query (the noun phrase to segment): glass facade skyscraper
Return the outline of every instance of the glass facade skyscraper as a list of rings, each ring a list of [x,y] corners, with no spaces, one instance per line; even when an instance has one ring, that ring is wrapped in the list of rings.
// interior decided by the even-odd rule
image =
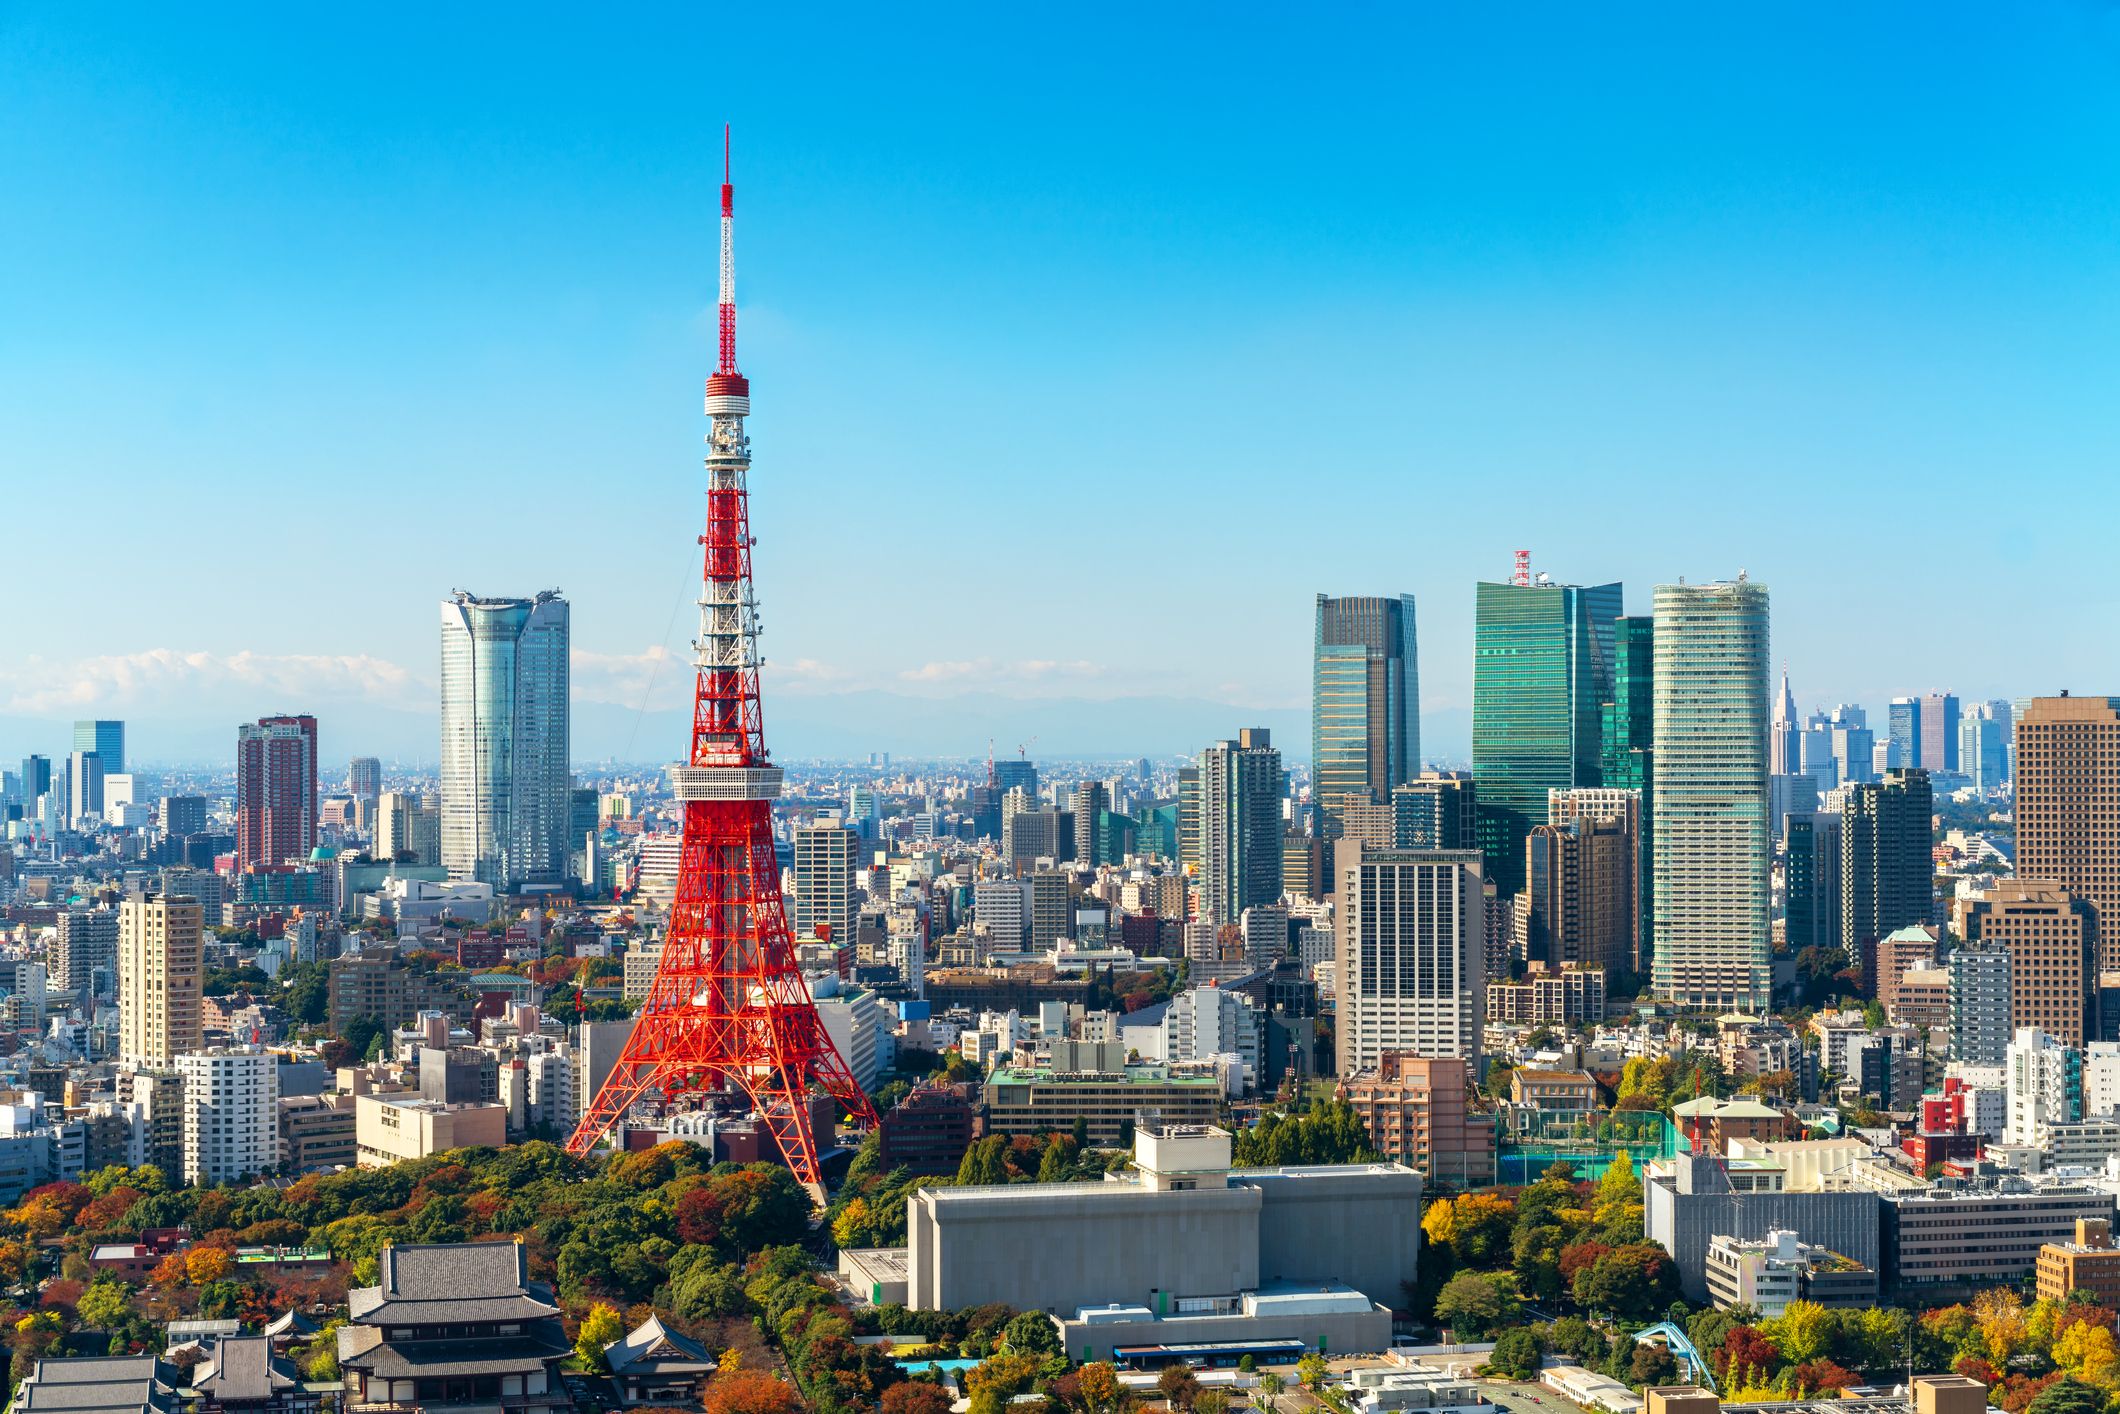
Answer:
[[[1623,605],[1620,584],[1592,586],[1480,583],[1476,590],[1473,746],[1473,771],[1478,800],[1480,840],[1488,874],[1504,897],[1518,892],[1524,883],[1525,841],[1531,828],[1547,822],[1547,792],[1603,784],[1601,717],[1613,697],[1617,622]]]
[[[97,758],[103,776],[126,774],[124,721],[81,719],[73,723],[73,751],[79,753],[93,753]]]
[[[1270,733],[1262,727],[1242,730],[1237,738],[1213,744],[1202,753],[1197,773],[1203,915],[1219,924],[1238,924],[1249,907],[1277,902],[1281,896],[1283,835],[1279,810],[1285,787],[1280,755],[1270,744]]]
[[[1652,975],[1656,993],[1690,1007],[1763,1011],[1771,1000],[1767,738],[1770,712],[1768,592],[1742,576],[1736,582],[1659,586],[1655,589],[1653,950]]]
[[[1338,836],[1342,799],[1352,794],[1366,800],[1387,800],[1393,788],[1419,776],[1421,763],[1416,615],[1413,596],[1317,596],[1314,644],[1312,764],[1321,833]]]
[[[497,891],[565,883],[569,863],[572,790],[569,756],[569,605],[554,590],[529,599],[484,599],[459,592],[441,606],[442,638],[441,855],[451,879],[491,883]]]

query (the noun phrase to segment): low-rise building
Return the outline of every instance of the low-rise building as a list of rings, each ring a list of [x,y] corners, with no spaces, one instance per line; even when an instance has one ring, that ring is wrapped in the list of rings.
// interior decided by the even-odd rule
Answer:
[[[1707,1248],[1705,1263],[1708,1294],[1718,1310],[1747,1304],[1766,1317],[1783,1315],[1789,1303],[1800,1299],[1835,1308],[1860,1309],[1876,1304],[1879,1294],[1878,1272],[1829,1249],[1802,1242],[1794,1231],[1772,1230],[1762,1239],[1748,1240],[1717,1234]]]
[[[356,1162],[362,1167],[379,1167],[466,1147],[500,1147],[506,1143],[506,1108],[499,1104],[448,1104],[425,1099],[413,1092],[359,1094],[355,1099]]]
[[[1217,1075],[1181,1072],[1167,1065],[1127,1065],[1118,1070],[1084,1071],[1022,1067],[1005,1064],[988,1077],[984,1093],[988,1133],[1033,1134],[1069,1129],[1079,1114],[1085,1121],[1090,1142],[1108,1146],[1120,1144],[1141,1114],[1154,1113],[1167,1124],[1204,1125],[1216,1121],[1224,1087]]]
[[[1544,1070],[1517,1068],[1509,1073],[1511,1102],[1549,1112],[1588,1113],[1596,1109],[1596,1083],[1589,1074],[1578,1070]]]
[[[275,1352],[268,1335],[225,1335],[212,1342],[205,1360],[193,1370],[192,1385],[199,1395],[199,1414],[315,1414],[321,1403],[321,1395],[301,1381],[292,1361]]]
[[[947,1174],[956,1172],[975,1135],[975,1111],[964,1086],[938,1083],[918,1086],[879,1119],[879,1158],[885,1172],[902,1167],[915,1174]]]
[[[714,1358],[702,1344],[666,1327],[658,1316],[652,1315],[622,1338],[604,1346],[604,1355],[623,1404],[630,1406],[690,1407],[698,1404],[708,1376],[717,1368]]]
[[[2116,1200],[2112,1192],[2066,1183],[2038,1186],[2024,1178],[2007,1177],[1977,1181],[1945,1179],[1924,1190],[1885,1194],[1886,1277],[1903,1297],[1947,1287],[1982,1288],[2020,1282],[2035,1273],[2042,1245],[2073,1240],[2078,1219],[2112,1220]]]
[[[2115,1248],[2110,1219],[2078,1219],[2072,1241],[2042,1243],[2036,1265],[2036,1293],[2039,1299],[2063,1303],[2075,1291],[2089,1291],[2108,1309],[2120,1308],[2120,1248]]]

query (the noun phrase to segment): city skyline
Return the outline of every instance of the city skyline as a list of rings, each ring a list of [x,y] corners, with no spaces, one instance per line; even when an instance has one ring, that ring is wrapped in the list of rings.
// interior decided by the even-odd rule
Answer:
[[[783,85],[770,28],[736,36],[765,61],[733,75],[714,115],[636,78],[590,72],[560,113],[527,96],[576,56],[534,33],[505,36],[511,80],[465,58],[490,28],[454,20],[384,73],[397,105],[352,80],[377,58],[374,35],[305,30],[220,47],[167,17],[11,16],[0,30],[0,132],[43,134],[39,154],[0,144],[30,219],[0,233],[0,255],[47,278],[9,289],[0,352],[12,457],[52,484],[104,484],[138,512],[102,527],[97,582],[121,592],[216,535],[223,506],[269,496],[358,536],[359,614],[319,615],[312,594],[255,594],[244,616],[195,615],[183,595],[99,595],[62,637],[0,643],[0,731],[99,715],[140,722],[142,761],[193,756],[154,748],[157,703],[174,741],[280,710],[317,712],[346,750],[398,754],[438,736],[426,606],[459,582],[513,594],[561,583],[578,609],[574,670],[584,757],[668,755],[686,679],[675,544],[697,488],[691,398],[711,360],[713,128],[732,120],[748,199],[745,328],[779,462],[759,486],[767,700],[786,757],[836,754],[851,719],[891,751],[920,720],[962,712],[962,754],[1094,703],[1192,747],[1255,720],[1302,752],[1314,595],[1413,594],[1422,606],[1424,737],[1444,756],[1469,715],[1473,584],[1502,578],[1517,547],[1560,580],[1640,586],[1747,571],[1777,585],[1775,640],[1810,706],[1948,689],[1966,700],[2095,687],[2112,654],[2037,605],[2060,592],[2094,616],[2113,595],[2024,490],[2095,490],[2112,431],[2102,170],[2120,117],[2110,85],[2056,81],[2096,54],[2109,22],[2057,7],[1998,32],[1886,10],[1845,18],[1837,50],[1700,16],[1599,19],[1638,31],[1586,76],[1569,19],[1509,52],[1519,110],[1481,123],[1496,75],[1446,58],[1493,48],[1472,21],[1400,16],[1360,47],[1335,17],[1279,39],[1353,67],[1329,83],[1263,34],[1200,37],[1224,73],[1274,72],[1272,102],[1217,77],[1162,75],[1196,101],[1197,124],[1147,123],[1128,89],[1155,63],[1153,42],[1077,79],[1066,120],[976,64],[967,87],[885,82],[856,29],[817,43],[811,84]],[[1298,397],[1305,454],[1365,510],[1299,497],[1275,516],[1155,542],[1175,610],[1242,562],[1240,613],[1192,616],[1184,650],[1150,660],[1004,594],[948,594],[948,620],[880,636],[845,606],[860,577],[932,605],[934,574],[892,548],[931,545],[937,501],[967,506],[954,574],[1003,582],[1025,543],[1078,565],[1086,618],[1134,608],[1140,544],[1075,533],[1086,515],[1196,518],[1202,499],[1278,482],[1279,452],[1225,408],[1263,360]],[[1773,517],[1773,494],[1831,485],[1846,528],[1899,516],[1910,483],[1944,506],[1981,504],[1994,573],[1938,615],[1930,582],[1857,555],[1812,517]],[[23,544],[16,624],[63,612],[66,541]],[[1510,511],[1408,552],[1405,528],[1469,490],[1501,487]],[[241,573],[296,584],[319,569],[308,534],[256,537]],[[666,75],[703,41],[705,19],[656,18],[637,60]],[[1100,409],[1094,466],[1071,439],[1025,435],[1058,405]],[[941,21],[890,42],[970,59],[1022,33],[964,40]],[[393,504],[452,531],[405,536],[376,508]],[[2008,633],[2010,659],[1957,651]],[[920,437],[877,437],[920,409]],[[602,532],[553,509],[590,502]],[[153,389],[109,418],[113,389]],[[1005,122],[952,122],[982,104]],[[893,480],[924,495],[867,496]]]

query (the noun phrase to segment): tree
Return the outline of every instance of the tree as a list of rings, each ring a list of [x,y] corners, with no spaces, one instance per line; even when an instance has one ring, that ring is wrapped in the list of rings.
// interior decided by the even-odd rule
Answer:
[[[787,1383],[769,1374],[739,1369],[730,1373],[718,1374],[708,1385],[704,1401],[705,1414],[796,1414],[799,1408],[795,1392]]]
[[[1227,1391],[1219,1388],[1204,1388],[1194,1396],[1192,1406],[1193,1414],[1228,1414],[1232,1404],[1231,1397]]]
[[[1050,1318],[1041,1311],[1026,1311],[1012,1318],[1005,1327],[1005,1340],[1008,1350],[1015,1353],[1042,1357],[1062,1353],[1059,1338]]]
[[[85,1289],[76,1304],[76,1313],[82,1324],[91,1329],[109,1331],[123,1325],[130,1315],[131,1297],[122,1283],[106,1280],[93,1283]]]
[[[603,1348],[626,1335],[623,1319],[618,1310],[609,1304],[599,1302],[594,1304],[580,1326],[575,1344],[576,1353],[585,1369],[595,1371],[607,1368]]]
[[[1769,1374],[1783,1363],[1782,1351],[1755,1328],[1748,1325],[1738,1325],[1729,1329],[1725,1336],[1720,1352],[1722,1362],[1718,1371],[1734,1382],[1735,1377],[1727,1372],[1740,1369]]]
[[[1029,1355],[1005,1351],[989,1357],[977,1366],[966,1372],[965,1382],[968,1393],[976,1393],[982,1390],[993,1390],[1003,1401],[1030,1390],[1037,1376],[1041,1360]]]
[[[1629,1361],[1629,1383],[1639,1386],[1669,1384],[1677,1377],[1677,1364],[1670,1350],[1660,1343],[1636,1343]]]
[[[1446,1283],[1436,1301],[1434,1314],[1437,1321],[1450,1327],[1459,1338],[1482,1339],[1507,1322],[1515,1313],[1515,1299],[1497,1279],[1471,1272],[1461,1272]]]
[[[1542,1357],[1538,1338],[1530,1329],[1517,1328],[1504,1331],[1498,1338],[1489,1363],[1496,1370],[1516,1380],[1528,1380],[1537,1376]]]
[[[1617,1247],[1575,1278],[1574,1295],[1583,1305],[1621,1318],[1646,1321],[1659,1316],[1680,1294],[1676,1266],[1659,1245],[1643,1243]]]
[[[1045,1148],[1037,1174],[1037,1182],[1042,1183],[1059,1183],[1068,1181],[1072,1174],[1072,1160],[1065,1147],[1065,1141],[1055,1133]]]
[[[1088,1123],[1085,1115],[1079,1113],[1074,1116],[1071,1133],[1077,1152],[1087,1148],[1089,1139]]]
[[[2102,1414],[2106,1404],[2106,1397],[2101,1391],[2076,1379],[2065,1376],[2044,1389],[2031,1400],[2025,1414]]]
[[[1316,1352],[1308,1352],[1296,1364],[1296,1374],[1300,1384],[1315,1393],[1329,1376],[1329,1367],[1323,1356]]]
[[[906,1380],[890,1386],[884,1390],[881,1400],[881,1414],[949,1414],[954,1401],[939,1385],[923,1380]]]
[[[1112,1414],[1123,1406],[1128,1398],[1128,1390],[1119,1380],[1114,1366],[1107,1362],[1089,1362],[1081,1367],[1076,1376],[1086,1414]]]
[[[1277,1409],[1277,1398],[1285,1387],[1285,1381],[1277,1372],[1267,1371],[1260,1376],[1259,1387],[1261,1393],[1265,1396],[1270,1409]]]
[[[1201,1391],[1200,1382],[1190,1367],[1182,1363],[1165,1366],[1158,1377],[1157,1388],[1174,1409],[1190,1410]]]

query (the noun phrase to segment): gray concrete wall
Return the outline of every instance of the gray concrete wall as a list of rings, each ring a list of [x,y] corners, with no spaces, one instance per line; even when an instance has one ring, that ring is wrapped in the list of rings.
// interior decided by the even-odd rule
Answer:
[[[1645,1235],[1661,1244],[1675,1257],[1685,1297],[1700,1303],[1708,1299],[1705,1271],[1706,1250],[1716,1234],[1757,1241],[1774,1228],[1795,1231],[1804,1242],[1826,1246],[1877,1271],[1882,1269],[1880,1233],[1885,1220],[1881,1197],[1871,1192],[1752,1194],[1680,1194],[1662,1181],[1645,1184]]]
[[[1259,1286],[1261,1192],[1251,1187],[1160,1192],[1117,1185],[1074,1185],[973,1191],[918,1191],[909,1200],[909,1303],[916,1309],[944,1310],[995,1302],[1072,1317],[1080,1307],[1118,1302],[1149,1305],[1157,1291],[1181,1295],[1229,1295]]]
[[[1336,1173],[1305,1172],[1235,1171],[1231,1181],[1256,1188],[1264,1197],[1259,1227],[1259,1274],[1261,1282],[1345,1283],[1389,1309],[1407,1309],[1406,1284],[1415,1278],[1419,1254],[1422,1182],[1419,1173],[1410,1169],[1380,1172],[1355,1169]]]
[[[1370,1311],[1291,1316],[1173,1318],[1148,1322],[1089,1325],[1073,1320],[1060,1321],[1063,1344],[1070,1357],[1080,1362],[1110,1358],[1115,1345],[1222,1343],[1265,1340],[1299,1340],[1312,1349],[1322,1349],[1332,1354],[1381,1352],[1389,1349],[1393,1325],[1388,1311],[1377,1306]]]

